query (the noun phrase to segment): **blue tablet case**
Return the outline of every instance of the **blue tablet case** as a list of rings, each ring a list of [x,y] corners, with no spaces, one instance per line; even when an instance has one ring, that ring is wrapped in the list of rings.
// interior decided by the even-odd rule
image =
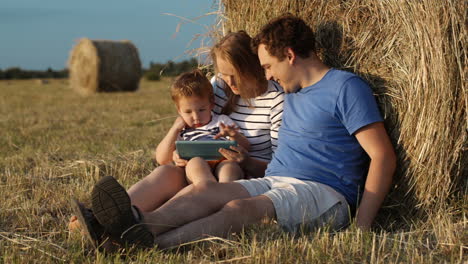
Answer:
[[[230,146],[237,146],[237,142],[235,141],[213,140],[208,141],[176,141],[176,149],[180,157],[184,159],[188,160],[194,157],[200,157],[206,160],[218,160],[224,157],[218,152],[219,148],[229,149]]]

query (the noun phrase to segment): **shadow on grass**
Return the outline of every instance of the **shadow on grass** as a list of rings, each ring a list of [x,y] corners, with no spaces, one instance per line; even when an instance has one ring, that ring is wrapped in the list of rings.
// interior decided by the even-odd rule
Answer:
[[[389,92],[390,82],[378,76],[366,73],[353,71],[354,70],[344,64],[350,60],[350,56],[354,53],[353,40],[343,38],[343,28],[335,21],[327,21],[318,25],[316,32],[317,49],[323,60],[328,66],[339,69],[353,72],[357,74],[367,81],[371,87],[376,97],[382,114],[386,114],[384,122],[398,157],[397,166],[397,170],[394,176],[394,184],[381,209],[375,222],[374,227],[383,229],[387,231],[407,230],[411,224],[417,220],[425,220],[427,216],[423,210],[417,209],[418,202],[414,192],[410,187],[405,176],[407,168],[411,167],[411,161],[407,156],[406,152],[403,147],[397,143],[400,133],[400,121],[398,113],[391,103],[391,98],[388,96]]]

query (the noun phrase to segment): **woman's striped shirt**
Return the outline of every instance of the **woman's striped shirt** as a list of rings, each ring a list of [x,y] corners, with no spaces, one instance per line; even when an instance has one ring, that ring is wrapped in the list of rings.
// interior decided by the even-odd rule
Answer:
[[[229,116],[239,127],[241,133],[250,141],[250,149],[249,153],[251,157],[268,162],[271,160],[273,152],[277,146],[278,132],[282,119],[284,92],[282,88],[276,83],[272,81],[268,81],[268,88],[266,92],[258,97],[250,99],[250,106],[244,99],[240,98],[234,108],[234,110]],[[213,110],[216,114],[221,114],[222,107],[226,104],[227,97],[223,89],[230,89],[221,78],[213,78],[211,81],[213,86],[215,97],[215,106]]]

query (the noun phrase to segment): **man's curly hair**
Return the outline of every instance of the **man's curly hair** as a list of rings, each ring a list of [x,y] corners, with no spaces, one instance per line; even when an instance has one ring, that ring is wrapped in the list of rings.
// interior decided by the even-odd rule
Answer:
[[[258,46],[262,44],[266,45],[266,49],[270,55],[277,57],[280,61],[286,58],[285,49],[289,47],[301,58],[308,58],[311,52],[315,52],[315,37],[311,28],[306,24],[304,20],[290,14],[286,14],[281,16],[270,21],[270,22],[263,26],[259,34],[252,39],[251,46],[252,50],[256,53],[258,52]]]

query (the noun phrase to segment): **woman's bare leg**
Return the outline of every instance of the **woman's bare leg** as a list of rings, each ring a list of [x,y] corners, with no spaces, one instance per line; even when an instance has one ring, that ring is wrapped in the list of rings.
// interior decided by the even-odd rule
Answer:
[[[224,161],[217,165],[215,172],[215,175],[217,175],[219,182],[230,182],[244,178],[244,174],[242,169],[241,168],[238,163],[231,161]]]
[[[158,167],[144,178],[132,186],[128,191],[132,204],[137,206],[142,212],[149,212],[155,210],[163,204],[186,186],[187,186],[184,169],[173,165],[164,165]]]

